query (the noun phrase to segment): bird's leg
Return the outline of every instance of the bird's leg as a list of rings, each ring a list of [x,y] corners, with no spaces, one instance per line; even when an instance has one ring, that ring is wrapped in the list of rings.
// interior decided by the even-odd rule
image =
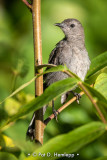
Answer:
[[[76,98],[76,101],[79,105],[79,101],[81,97],[82,96],[78,93],[71,91],[72,93]]]
[[[54,118],[57,120],[55,121],[59,121],[57,119],[57,115],[60,113],[56,110],[55,111],[54,104],[54,100],[52,100],[52,111],[54,115]]]

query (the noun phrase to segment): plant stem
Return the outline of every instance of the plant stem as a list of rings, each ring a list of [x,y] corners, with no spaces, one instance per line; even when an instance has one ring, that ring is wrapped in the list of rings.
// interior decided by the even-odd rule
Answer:
[[[42,64],[42,51],[41,34],[41,0],[33,0],[32,7],[33,26],[33,30],[34,46],[34,59],[35,67]],[[43,108],[40,109],[35,112],[35,142],[40,142],[38,143],[43,144],[43,135],[44,131],[43,122]],[[40,96],[43,92],[43,76],[41,76],[35,80],[35,97],[38,96]],[[39,70],[35,70],[35,75],[39,74],[43,72],[43,69],[37,69]]]
[[[74,97],[71,99],[57,110],[58,112],[57,113],[59,114],[61,112],[71,104],[76,100],[76,97]],[[44,124],[46,125],[55,117],[54,114],[51,114],[48,118],[44,120]],[[85,92],[80,92],[81,97],[84,93]]]
[[[11,93],[14,92],[15,88],[16,81],[18,77],[18,72],[17,71],[13,71],[12,86]]]
[[[83,82],[78,82],[78,86],[80,86],[80,88],[84,91],[80,92],[81,97],[84,93],[90,98],[88,99],[90,99],[92,103],[95,107],[103,123],[107,124],[107,122],[99,107],[96,102],[86,88],[82,83]],[[57,110],[58,112],[56,113],[60,113],[61,112],[76,100],[76,97],[74,97],[71,99]],[[45,124],[44,128],[54,117],[54,114],[51,114],[48,118],[44,120],[44,126]],[[67,74],[69,73],[65,71],[66,75]],[[90,85],[91,87],[94,85]]]
[[[32,9],[32,5],[26,0],[22,0],[25,5],[30,9]]]
[[[99,107],[96,102],[97,101],[93,99],[93,98],[86,88],[82,83],[83,82],[79,82],[78,84],[84,92],[89,98],[96,109],[103,123],[107,123],[107,122]]]

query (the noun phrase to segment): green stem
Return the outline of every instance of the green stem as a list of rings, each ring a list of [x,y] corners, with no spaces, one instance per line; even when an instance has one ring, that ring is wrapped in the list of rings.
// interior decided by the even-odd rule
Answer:
[[[33,0],[32,6],[32,10],[33,26],[33,30],[34,46],[34,57],[35,71],[35,75],[37,75],[43,72],[43,69],[40,69],[36,70],[36,66],[41,65],[42,63],[42,45],[41,40],[42,42],[41,37],[41,0]],[[40,109],[35,112],[35,142],[40,142],[38,143],[43,144],[43,139],[44,129],[43,125],[44,127],[43,118],[43,108]],[[40,96],[43,92],[43,75],[41,76],[35,80],[35,97],[38,96]]]
[[[11,94],[15,89],[15,86],[18,75],[18,74],[15,70],[13,73],[12,84]]]
[[[97,102],[97,101],[93,99],[93,98],[87,89],[82,83],[83,82],[79,82],[78,84],[84,92],[89,98],[96,109],[100,117],[103,122],[103,123],[107,123],[107,122],[99,107],[96,102]]]

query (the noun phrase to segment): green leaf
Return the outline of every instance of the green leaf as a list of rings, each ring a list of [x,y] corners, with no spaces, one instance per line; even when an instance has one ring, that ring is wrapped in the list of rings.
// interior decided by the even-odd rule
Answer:
[[[96,57],[92,60],[90,68],[86,76],[86,80],[87,78],[89,82],[90,80],[91,82],[92,78],[95,80],[99,73],[100,74],[102,71],[103,73],[103,68],[105,68],[106,67],[107,67],[107,58],[107,52],[105,52]],[[107,68],[106,71],[107,73]]]
[[[106,103],[107,103],[107,99],[98,91],[94,88],[93,87],[89,87],[91,86],[87,84],[88,83],[83,82],[83,85],[86,87],[93,97],[94,98],[98,101],[96,102],[100,101]]]
[[[0,147],[1,149],[5,147],[5,141],[2,134],[0,132]]]
[[[63,134],[51,139],[52,140],[50,140],[40,148],[36,150],[35,151],[36,155],[38,155],[40,153],[46,153],[44,154],[50,153],[52,157],[47,157],[47,155],[45,156],[45,160],[52,158],[54,160],[59,158],[58,156],[54,156],[54,153],[61,154],[68,153],[72,153],[77,152],[77,151],[91,142],[95,140],[102,135],[103,135],[106,130],[106,125],[100,122],[94,122],[87,124],[72,131],[66,134]],[[44,158],[40,156],[38,156],[34,157],[33,154],[29,157],[24,159],[27,160],[40,160]]]
[[[97,90],[107,99],[107,74],[105,73],[101,73],[103,74],[100,74],[97,78],[95,82],[94,88]]]
[[[103,156],[105,157],[101,157],[93,160],[107,160],[107,156]]]
[[[10,98],[15,95],[20,91],[24,89],[24,88],[28,86],[33,82],[36,80],[34,79],[36,79],[42,75],[48,73],[52,72],[63,71],[68,70],[66,66],[58,65],[60,66],[53,67],[50,69],[49,69],[46,71],[40,74],[38,74],[38,76],[33,77],[31,80],[21,86],[17,89],[11,94],[1,102],[0,103],[1,104],[6,100],[9,98]],[[47,66],[47,65],[46,64],[46,66]]]
[[[5,108],[6,114],[7,112],[9,116],[11,116],[17,113],[19,109],[21,104],[16,100],[12,98],[10,98],[6,100],[4,106],[4,110]]]
[[[60,65],[59,66],[53,67],[45,71],[44,74],[52,72],[55,72],[68,70],[68,68],[66,66]]]
[[[100,110],[103,114],[107,121],[107,99],[98,91],[94,88],[89,86],[89,85],[83,82],[84,85],[87,89],[89,93],[89,95],[90,93],[93,98],[93,100],[95,100]],[[99,115],[96,111],[95,109],[95,112],[97,113],[98,117]]]
[[[32,79],[26,83],[21,86],[17,89],[11,94],[7,97],[1,102],[0,103],[1,104],[9,98],[13,97],[15,95],[29,85],[38,77],[41,75],[37,75],[39,76],[36,76]]]
[[[67,79],[59,81],[56,82],[51,85],[46,89],[42,95],[36,98],[29,103],[19,109],[18,113],[14,115],[8,120],[7,121],[2,127],[11,122],[16,120],[20,117],[25,115],[31,112],[31,111],[35,111],[42,107],[55,98],[59,96],[65,92],[72,89],[76,87],[78,80],[74,78],[67,78]]]
[[[18,160],[15,156],[10,153],[6,152],[0,152],[0,160]]]
[[[86,80],[87,83],[92,84],[93,84],[98,76],[102,73],[107,73],[107,66],[98,71],[90,77],[87,79]]]
[[[56,66],[50,64],[46,65],[48,64],[44,65],[40,65],[40,68],[47,67],[53,67],[49,69],[40,74],[39,74],[26,83],[21,86],[17,89],[11,94],[7,97],[1,102],[0,103],[1,104],[6,100],[9,98],[13,97],[15,95],[26,87],[30,85],[31,83],[35,81],[35,79],[36,79],[42,75],[52,72],[57,72],[61,71],[70,76],[70,77],[74,77],[78,80],[80,80],[80,78],[75,74],[70,71],[65,65],[63,67],[62,65]],[[37,68],[39,68],[38,66]]]

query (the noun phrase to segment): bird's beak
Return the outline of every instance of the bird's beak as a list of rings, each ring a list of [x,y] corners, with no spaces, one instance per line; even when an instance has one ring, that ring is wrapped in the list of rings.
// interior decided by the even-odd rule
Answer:
[[[63,24],[61,23],[57,23],[53,25],[56,25],[54,26],[62,27],[63,29]]]

